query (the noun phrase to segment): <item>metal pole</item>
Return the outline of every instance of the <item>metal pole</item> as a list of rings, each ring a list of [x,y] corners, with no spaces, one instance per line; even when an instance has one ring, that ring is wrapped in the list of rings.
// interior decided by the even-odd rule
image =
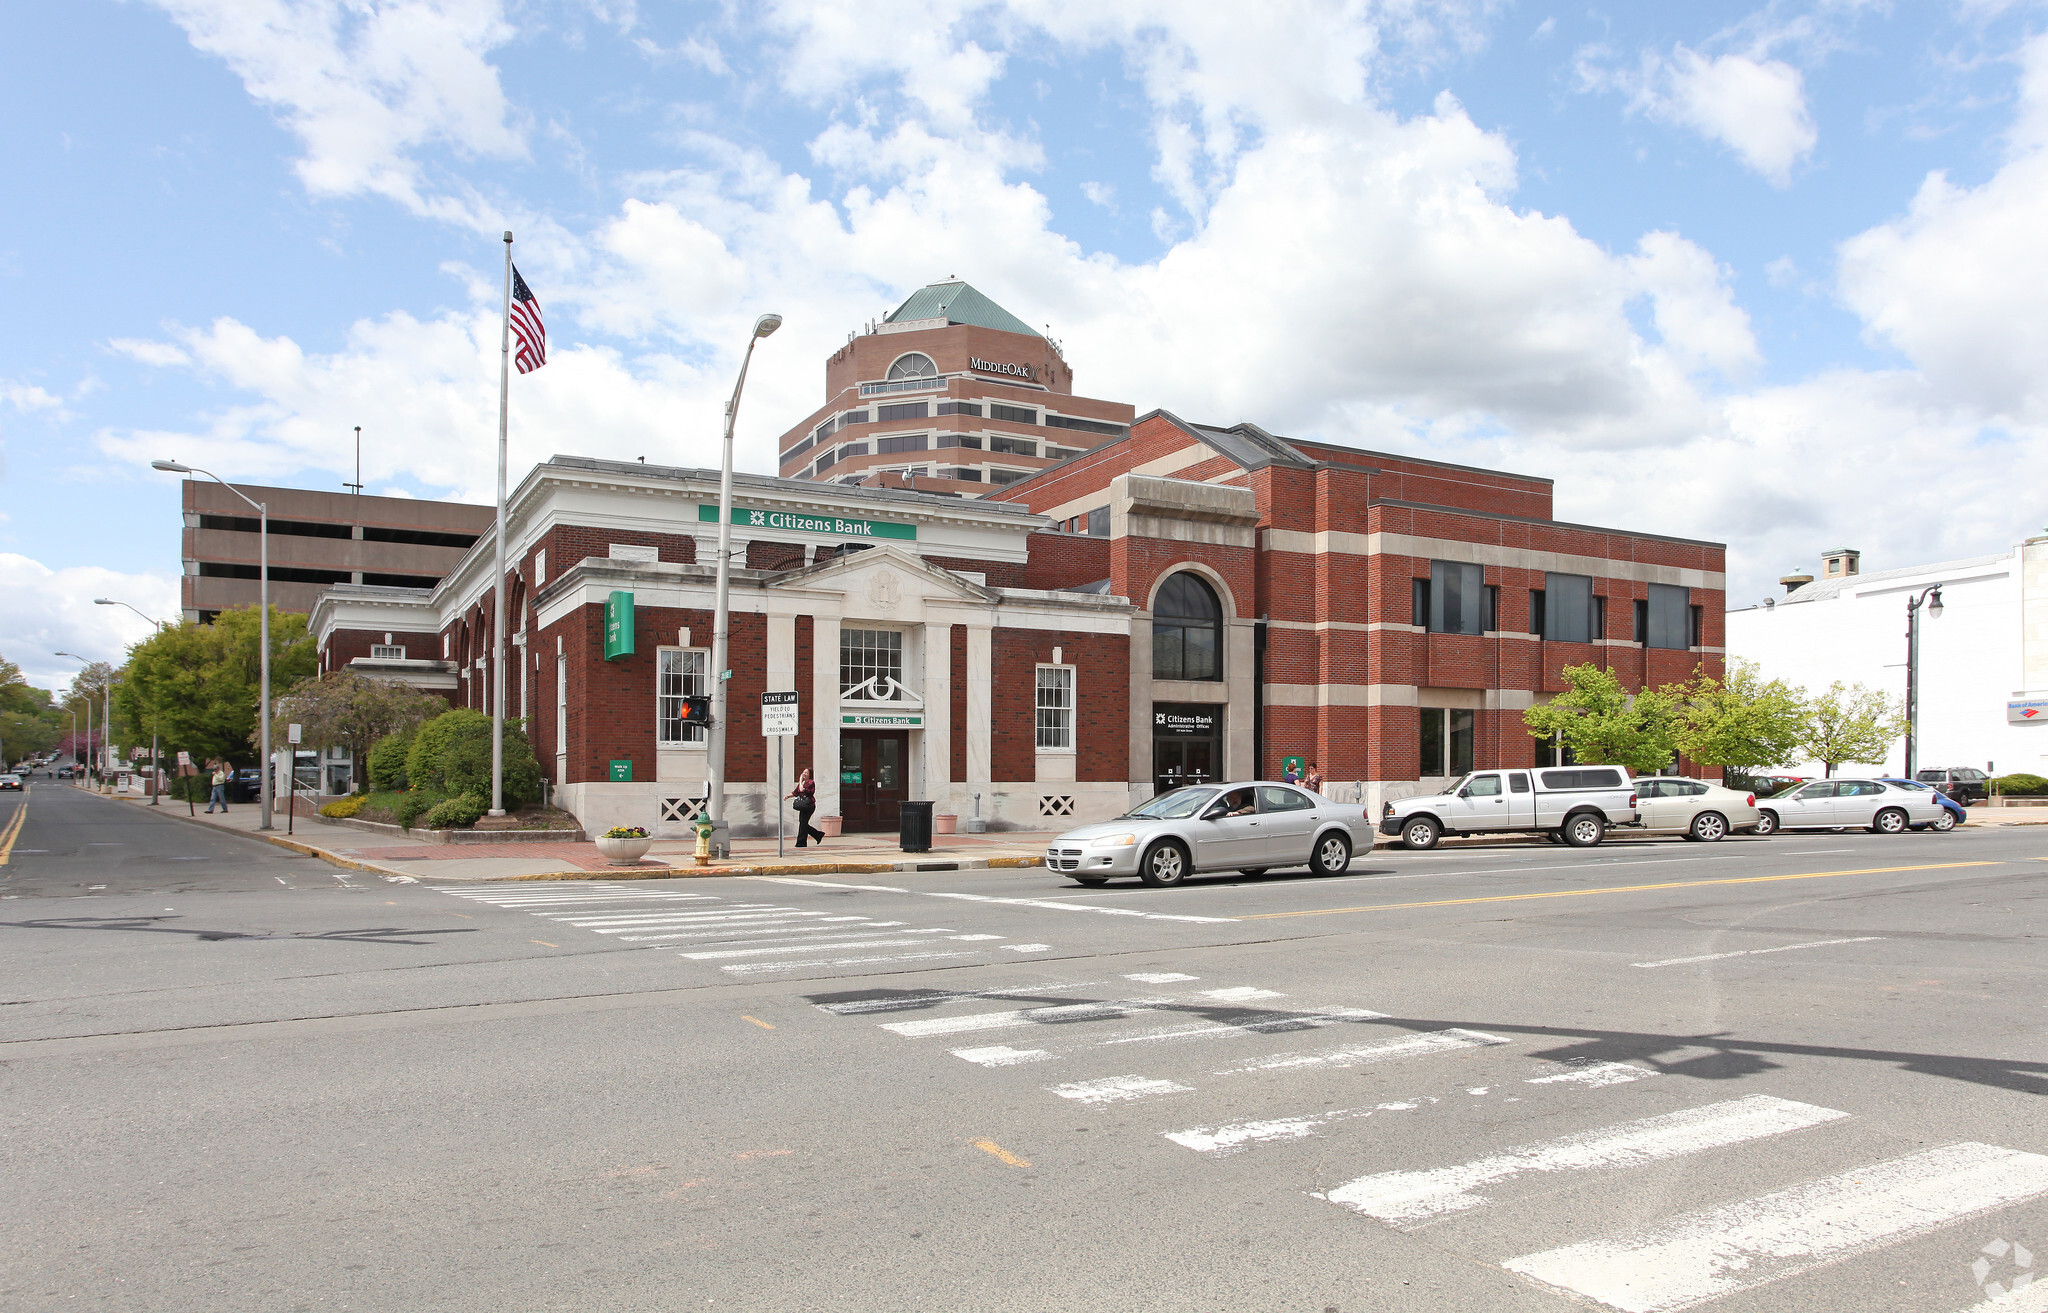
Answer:
[[[260,555],[261,654],[260,661],[260,686],[261,716],[260,739],[264,769],[259,774],[261,809],[259,831],[273,831],[273,781],[274,765],[271,754],[271,670],[270,607],[268,591],[267,502],[259,505]]]
[[[1908,720],[1905,738],[1903,776],[1911,780],[1915,774],[1917,711],[1917,621],[1920,599],[1916,597],[1908,600],[1908,626],[1906,635],[1908,647],[1906,705]]]
[[[500,418],[497,455],[497,486],[495,536],[495,575],[493,586],[492,664],[489,672],[492,698],[492,780],[489,816],[504,816],[503,789],[505,679],[504,674],[506,616],[506,485],[510,355],[509,312],[512,283],[512,231],[502,233],[505,251],[503,316],[501,324],[501,375]]]
[[[776,783],[777,797],[776,812],[778,819],[778,857],[785,857],[785,816],[780,804],[782,800],[784,779],[783,760],[783,736],[777,735],[775,739],[776,745]]]
[[[160,806],[159,798],[162,776],[158,746],[159,741],[156,729],[152,728],[150,806]]]
[[[725,820],[724,791],[726,774],[729,637],[729,604],[734,430],[736,411],[757,336],[750,336],[735,388],[726,408],[723,429],[719,505],[719,531],[716,564],[712,672],[712,717],[706,809],[713,822]]]

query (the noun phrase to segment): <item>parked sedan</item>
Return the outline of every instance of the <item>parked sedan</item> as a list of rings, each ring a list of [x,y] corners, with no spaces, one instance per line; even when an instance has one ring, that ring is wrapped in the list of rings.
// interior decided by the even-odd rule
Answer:
[[[1683,777],[1652,777],[1635,779],[1639,826],[1649,832],[1676,833],[1689,840],[1716,842],[1730,833],[1753,830],[1760,822],[1754,794]]]
[[[1282,783],[1254,781],[1184,787],[1158,796],[1117,819],[1071,829],[1047,845],[1046,866],[1085,885],[1101,885],[1113,877],[1135,875],[1149,886],[1178,885],[1192,873],[1235,870],[1250,874],[1306,864],[1313,874],[1338,875],[1348,868],[1354,849],[1373,847],[1373,830],[1361,807],[1339,805],[1300,788]]]
[[[1931,828],[1940,832],[1946,832],[1967,819],[1967,813],[1963,804],[1943,793],[1933,785],[1914,780],[1886,777],[1881,781],[1888,785],[1911,790],[1925,790],[1943,807],[1943,814],[1930,822],[1914,824],[1913,829]]]
[[[1759,802],[1758,834],[1769,834],[1782,829],[1825,829],[1864,828],[1880,833],[1899,834],[1919,824],[1935,825],[1947,813],[1930,791],[1888,784],[1878,779],[1835,779],[1816,781]]]

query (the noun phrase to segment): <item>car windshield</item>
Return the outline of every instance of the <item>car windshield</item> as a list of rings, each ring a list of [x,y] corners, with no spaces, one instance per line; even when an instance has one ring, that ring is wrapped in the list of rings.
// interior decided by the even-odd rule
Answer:
[[[1184,819],[1197,813],[1216,793],[1216,789],[1203,787],[1187,787],[1161,795],[1131,810],[1128,816],[1155,819]]]
[[[1783,797],[1795,792],[1804,786],[1808,781],[1800,780],[1786,785],[1768,796],[1773,797]]]

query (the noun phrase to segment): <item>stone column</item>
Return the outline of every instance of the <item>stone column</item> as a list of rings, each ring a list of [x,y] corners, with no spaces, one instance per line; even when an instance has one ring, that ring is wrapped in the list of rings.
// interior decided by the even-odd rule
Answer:
[[[950,811],[949,799],[951,780],[951,660],[950,623],[927,623],[922,630],[924,664],[922,695],[925,703],[923,736],[923,797],[936,801],[938,811]]]
[[[983,793],[982,816],[988,819],[994,812],[991,781],[992,775],[992,626],[969,624],[965,627],[966,647],[965,675],[966,743],[966,791]],[[972,797],[966,800],[966,815],[973,815]]]
[[[840,620],[817,615],[814,620],[813,663],[813,686],[808,698],[813,719],[813,766],[817,787],[817,816],[840,815],[839,753],[840,749],[839,670]]]

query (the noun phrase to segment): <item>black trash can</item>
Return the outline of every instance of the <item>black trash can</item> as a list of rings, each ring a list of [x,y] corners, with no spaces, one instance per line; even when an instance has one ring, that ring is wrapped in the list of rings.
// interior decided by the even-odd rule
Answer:
[[[922,853],[930,851],[934,826],[935,801],[905,801],[900,804],[899,845],[903,852]]]

